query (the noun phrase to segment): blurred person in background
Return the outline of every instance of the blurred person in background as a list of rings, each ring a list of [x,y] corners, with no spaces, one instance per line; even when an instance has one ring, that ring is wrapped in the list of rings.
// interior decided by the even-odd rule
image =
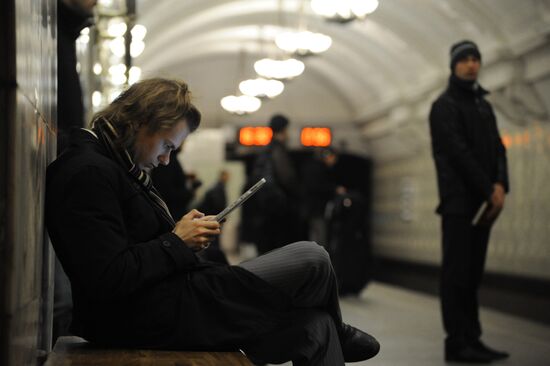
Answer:
[[[67,145],[71,128],[80,128],[84,126],[84,117],[83,95],[78,72],[77,73],[76,39],[79,37],[81,30],[93,24],[93,10],[98,0],[58,0],[58,21],[57,26],[58,32],[57,47],[58,69],[57,78],[58,82],[57,91],[57,119],[58,135],[57,148],[58,154],[62,152]]]
[[[268,182],[258,194],[259,213],[262,217],[261,230],[262,234],[257,243],[258,252],[262,254],[290,242],[305,239],[301,234],[304,225],[302,211],[300,182],[294,164],[287,146],[289,137],[288,132],[289,121],[287,117],[277,114],[270,119],[269,125],[273,133],[272,140],[265,150],[258,156],[254,167],[250,186],[264,176]]]
[[[225,209],[227,205],[227,201],[226,186],[229,179],[229,172],[225,170],[220,171],[218,179],[212,187],[207,190],[201,202],[198,204],[197,209],[207,215],[216,215]],[[221,250],[219,237],[215,237],[211,242],[211,244],[209,248],[201,253],[203,258],[210,261],[228,264],[227,258],[222,250]]]
[[[327,226],[326,213],[327,203],[333,199],[336,194],[343,194],[347,192],[346,188],[338,183],[338,179],[336,171],[336,165],[338,161],[338,156],[335,150],[329,147],[315,151],[313,158],[308,161],[304,169],[304,189],[305,203],[309,227],[309,239],[318,243],[326,247],[327,243]]]
[[[64,151],[68,144],[69,135],[72,128],[80,128],[84,126],[84,115],[83,96],[78,71],[77,73],[76,40],[80,34],[81,30],[93,24],[93,10],[98,0],[57,0],[57,62],[57,151],[58,155]],[[54,275],[54,300],[53,343],[60,336],[69,334],[69,326],[72,314],[72,302],[70,282],[56,256]]]
[[[171,153],[170,162],[165,166],[161,166],[151,171],[151,177],[155,186],[166,203],[171,213],[175,217],[180,217],[187,213],[191,203],[196,196],[196,191],[203,183],[193,174],[189,174],[185,171],[183,166],[177,157],[180,153],[183,147],[180,147]]]

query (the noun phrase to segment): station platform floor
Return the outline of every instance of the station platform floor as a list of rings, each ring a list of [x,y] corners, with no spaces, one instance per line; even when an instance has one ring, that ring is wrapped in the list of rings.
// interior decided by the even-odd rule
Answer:
[[[346,297],[341,299],[341,303],[344,321],[354,325],[374,335],[381,342],[381,352],[374,358],[365,362],[353,363],[349,365],[390,366],[429,366],[462,365],[458,363],[448,363],[444,362],[443,347],[444,333],[442,329],[438,297],[436,297],[378,282],[371,282],[358,297]],[[509,359],[492,363],[492,365],[513,366],[550,366],[550,327],[486,308],[481,308],[481,318],[484,331],[483,339],[485,343],[494,348],[508,351],[511,355]],[[286,362],[285,366],[292,365]]]

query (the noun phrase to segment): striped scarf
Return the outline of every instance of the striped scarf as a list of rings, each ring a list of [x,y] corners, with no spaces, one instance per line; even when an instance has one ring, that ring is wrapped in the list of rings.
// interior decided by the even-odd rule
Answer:
[[[103,118],[105,124],[94,127],[92,131],[96,134],[99,141],[106,149],[109,156],[128,172],[128,173],[138,184],[145,192],[147,197],[154,208],[169,225],[172,229],[175,225],[175,222],[167,206],[154,186],[151,178],[148,173],[140,169],[134,162],[127,150],[118,146],[114,142],[118,137],[118,133],[107,119]]]

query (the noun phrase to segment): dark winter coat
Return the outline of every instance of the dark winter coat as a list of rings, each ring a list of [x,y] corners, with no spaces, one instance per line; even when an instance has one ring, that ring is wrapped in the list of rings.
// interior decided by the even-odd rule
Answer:
[[[218,181],[214,186],[207,190],[202,201],[198,206],[197,209],[207,215],[215,215],[221,212],[227,205],[226,188],[224,182]]]
[[[307,163],[304,169],[304,199],[307,209],[307,214],[311,217],[320,217],[324,216],[327,203],[335,197],[335,195],[337,184],[335,167],[330,167],[318,159],[313,159]]]
[[[202,262],[179,238],[151,205],[143,188],[108,156],[95,137],[87,131],[81,130],[75,132],[75,143],[47,168],[46,209],[47,227],[53,246],[71,282],[74,305],[72,332],[94,342],[112,345],[170,349],[209,350],[235,349],[245,342],[282,325],[288,299],[276,289],[249,272],[239,267]]]
[[[435,161],[440,200],[437,212],[441,214],[472,214],[484,200],[489,200],[493,190],[493,184],[500,183],[504,185],[506,192],[509,188],[507,169],[506,151],[501,141],[492,107],[483,97],[489,93],[481,87],[473,88],[473,83],[461,80],[451,75],[448,87],[444,93],[439,96],[432,106],[429,118],[432,141],[433,156]]]

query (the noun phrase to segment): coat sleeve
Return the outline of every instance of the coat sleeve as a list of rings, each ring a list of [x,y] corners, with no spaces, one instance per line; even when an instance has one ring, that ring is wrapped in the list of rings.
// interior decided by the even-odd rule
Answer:
[[[62,223],[63,227],[55,231],[61,236],[61,243],[72,243],[63,249],[61,261],[69,264],[68,269],[72,274],[72,281],[89,295],[100,300],[108,300],[127,296],[138,290],[159,282],[171,274],[188,269],[197,263],[197,258],[179,237],[169,232],[145,242],[131,243],[126,227],[116,187],[116,180],[97,167],[86,167],[71,178],[61,199],[62,205],[56,222]]]
[[[309,195],[325,197],[334,196],[337,184],[330,178],[329,168],[325,167],[323,163],[313,160],[304,167],[304,178],[306,193]]]
[[[508,193],[510,189],[508,176],[507,161],[506,154],[506,150],[499,136],[498,141],[497,149],[498,147],[497,164],[497,170],[496,181],[500,183],[504,186],[506,192]]]
[[[469,186],[473,187],[481,196],[485,197],[489,200],[493,190],[492,183],[489,177],[477,161],[467,143],[461,129],[458,110],[450,103],[440,99],[433,104],[429,117],[432,140],[435,155],[442,155],[450,160],[453,166],[457,168],[459,174]]]
[[[496,182],[501,183],[504,187],[506,192],[509,192],[510,189],[509,184],[507,161],[506,149],[503,143],[496,124],[496,118],[495,116],[494,135],[496,140],[495,145],[497,149]],[[494,117],[494,113],[490,104],[491,112]]]
[[[298,183],[293,163],[287,150],[281,146],[277,146],[272,149],[272,153],[271,158],[274,172],[278,182],[283,188],[286,192],[292,195],[293,197],[298,196],[299,189],[298,187]]]

